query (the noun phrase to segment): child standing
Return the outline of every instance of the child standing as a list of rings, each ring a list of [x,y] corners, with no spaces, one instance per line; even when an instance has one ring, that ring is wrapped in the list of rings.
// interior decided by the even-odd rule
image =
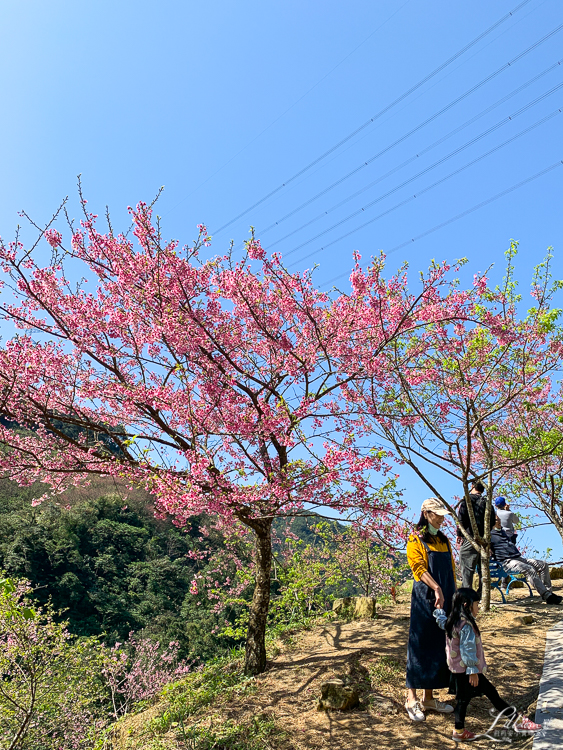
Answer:
[[[496,710],[508,718],[513,718],[517,711],[500,697],[496,689],[485,676],[487,668],[479,629],[475,619],[479,606],[479,596],[472,588],[459,588],[452,598],[451,614],[447,616],[443,609],[434,609],[434,615],[438,624],[446,633],[446,649],[448,666],[452,675],[452,687],[456,695],[456,705],[454,713],[455,727],[452,737],[456,742],[475,739],[475,734],[465,728],[465,716],[471,699],[484,694],[491,702]],[[518,716],[514,729],[519,732],[534,732],[541,729],[542,725],[534,723],[524,716]]]

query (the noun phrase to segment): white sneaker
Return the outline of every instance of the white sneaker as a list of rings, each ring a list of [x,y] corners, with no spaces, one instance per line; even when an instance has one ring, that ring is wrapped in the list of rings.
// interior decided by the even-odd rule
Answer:
[[[429,701],[422,701],[422,708],[425,710],[432,710],[437,712],[446,714],[454,712],[454,708],[450,703],[442,702],[434,698]]]
[[[412,704],[405,703],[405,708],[410,719],[414,722],[421,722],[426,720],[426,716],[420,702],[416,701]]]

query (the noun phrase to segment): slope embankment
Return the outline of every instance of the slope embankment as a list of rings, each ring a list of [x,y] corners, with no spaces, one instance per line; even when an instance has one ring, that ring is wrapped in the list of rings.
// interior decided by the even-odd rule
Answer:
[[[405,592],[395,605],[384,607],[373,621],[321,621],[312,630],[296,633],[279,646],[264,674],[252,679],[242,677],[240,661],[232,660],[205,669],[166,691],[160,700],[142,713],[127,718],[114,729],[114,750],[190,749],[227,748],[234,750],[298,750],[328,748],[332,750],[410,749],[439,750],[451,745],[452,717],[429,713],[426,723],[412,724],[403,709],[405,668],[409,621],[409,598]],[[507,605],[501,605],[499,596],[490,613],[479,616],[489,668],[488,676],[505,699],[533,716],[543,664],[546,631],[563,618],[563,607],[548,607],[538,599],[526,597],[527,589],[515,589]],[[332,678],[342,679],[358,688],[361,707],[345,712],[317,710],[322,682]],[[488,702],[482,698],[473,701],[466,725],[474,731],[485,732],[491,723]],[[563,593],[563,581],[554,581],[554,590]],[[438,695],[443,701],[448,699],[446,689]]]

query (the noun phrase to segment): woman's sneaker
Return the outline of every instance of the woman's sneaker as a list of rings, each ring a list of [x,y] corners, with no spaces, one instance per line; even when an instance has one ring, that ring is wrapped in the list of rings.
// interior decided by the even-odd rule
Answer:
[[[426,716],[420,702],[416,701],[411,704],[405,703],[405,708],[410,719],[414,722],[421,722],[426,720]]]
[[[455,710],[452,705],[448,703],[440,701],[434,698],[429,701],[422,701],[422,708],[425,710],[432,710],[441,713],[451,713]]]
[[[538,731],[542,729],[542,725],[536,723],[532,721],[528,718],[524,716],[520,716],[516,723],[514,725],[514,730],[517,732],[526,733],[530,733]]]

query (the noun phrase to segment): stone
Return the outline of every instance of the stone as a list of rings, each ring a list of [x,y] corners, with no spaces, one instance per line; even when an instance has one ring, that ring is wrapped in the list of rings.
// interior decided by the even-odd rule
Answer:
[[[352,597],[346,597],[344,598],[338,598],[333,601],[332,611],[338,615],[341,614],[350,607],[352,601]]]
[[[354,611],[353,615],[355,619],[373,618],[376,613],[376,599],[372,597],[355,597]]]
[[[346,685],[343,680],[334,679],[321,683],[321,697],[317,705],[317,710],[339,710],[344,711],[349,710],[358,706],[360,701],[358,693],[354,687]]]
[[[394,701],[388,697],[380,696],[373,696],[369,698],[372,711],[379,715],[395,715],[398,713],[398,709]]]
[[[534,623],[535,621],[534,617],[530,614],[524,614],[514,618],[513,624],[518,625],[529,625]]]

